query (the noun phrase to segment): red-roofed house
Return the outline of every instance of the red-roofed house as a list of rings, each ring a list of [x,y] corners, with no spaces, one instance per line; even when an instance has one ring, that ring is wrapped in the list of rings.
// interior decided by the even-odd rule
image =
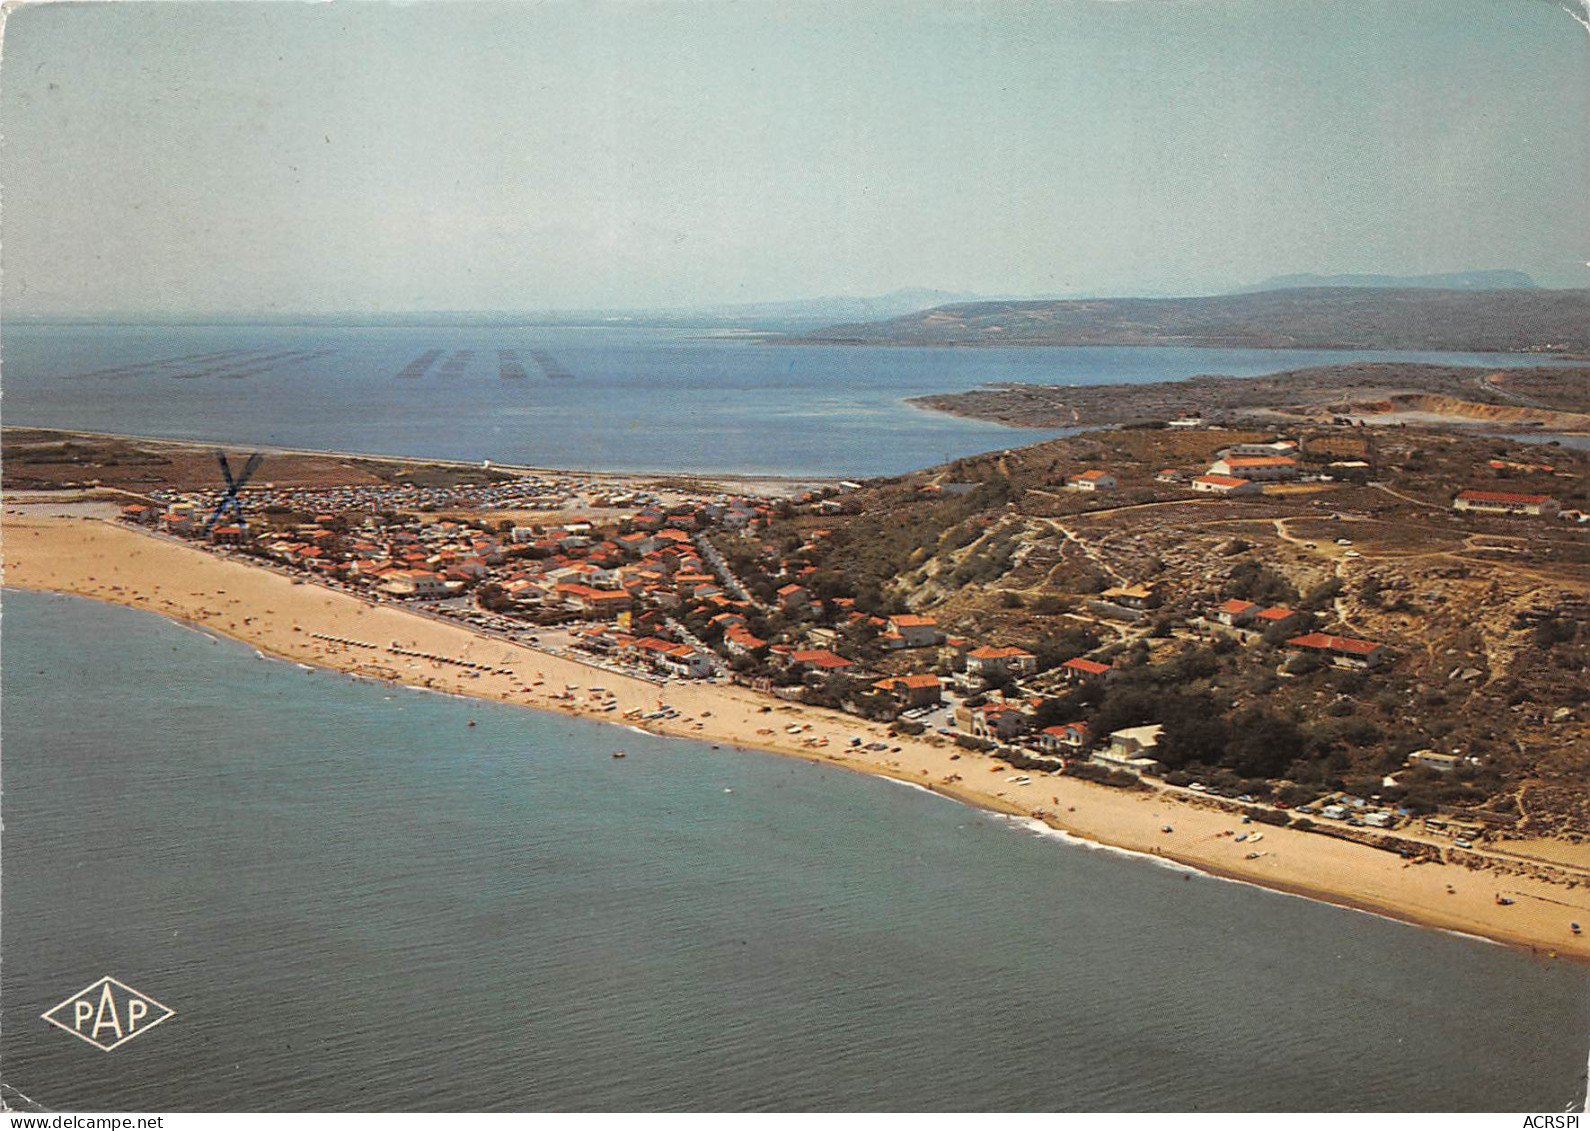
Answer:
[[[757,637],[742,626],[732,626],[725,631],[723,639],[724,650],[734,656],[750,654],[766,646],[767,641]]]
[[[856,666],[853,662],[845,659],[826,649],[817,649],[813,650],[795,650],[788,655],[791,667],[800,667],[823,671],[837,671]]]
[[[1238,627],[1248,624],[1261,607],[1254,603],[1238,599],[1226,601],[1210,610],[1207,615],[1209,619],[1227,626]]]
[[[1552,496],[1532,494],[1520,494],[1474,490],[1464,490],[1454,498],[1453,510],[1496,514],[1552,515],[1558,511],[1558,503]]]
[[[1044,728],[1037,737],[1039,747],[1049,753],[1066,753],[1084,749],[1088,742],[1088,728],[1085,722],[1074,722]]]
[[[1254,456],[1250,457],[1228,457],[1214,462],[1208,470],[1211,476],[1229,476],[1252,480],[1278,480],[1294,478],[1298,473],[1297,460],[1288,457],[1276,456]]]
[[[975,737],[996,741],[1011,738],[1026,732],[1030,726],[1030,719],[1018,709],[1001,703],[989,703],[972,709],[958,708],[956,712],[957,725]]]
[[[1262,489],[1259,484],[1250,480],[1221,474],[1210,474],[1194,478],[1191,483],[1191,488],[1196,492],[1227,496],[1249,496],[1262,494]]]
[[[189,504],[170,504],[162,517],[165,529],[169,532],[176,533],[188,533],[192,531],[196,522],[196,517],[193,507]]]
[[[556,585],[555,592],[564,603],[572,607],[594,615],[607,616],[630,609],[633,603],[632,595],[622,590],[601,590],[577,583],[563,582]]]
[[[901,706],[907,709],[937,705],[940,701],[941,691],[941,682],[935,674],[917,674],[883,679],[873,684],[874,689],[894,696]]]
[[[1104,471],[1095,469],[1091,469],[1071,477],[1067,481],[1067,486],[1072,489],[1082,491],[1098,491],[1112,489],[1118,485],[1115,477]]]
[[[1066,661],[1061,667],[1061,674],[1064,681],[1070,684],[1078,684],[1107,676],[1113,669],[1111,665],[1097,662],[1081,657]]]
[[[686,644],[677,644],[653,656],[653,663],[659,668],[682,678],[704,678],[712,673],[712,664],[708,655]]]
[[[1322,633],[1312,632],[1286,641],[1286,647],[1299,651],[1320,656],[1339,666],[1359,668],[1372,668],[1378,666],[1388,658],[1389,654],[1384,645],[1371,641]]]
[[[1303,613],[1284,607],[1270,607],[1261,609],[1253,613],[1253,627],[1261,631],[1267,631],[1275,627],[1291,628],[1299,625],[1303,617]]]
[[[987,680],[1005,677],[1031,675],[1036,671],[1037,657],[1021,648],[984,646],[966,653],[966,674]]]
[[[902,639],[901,647],[909,648],[934,646],[942,641],[943,635],[933,617],[901,614],[889,618],[888,631]]]

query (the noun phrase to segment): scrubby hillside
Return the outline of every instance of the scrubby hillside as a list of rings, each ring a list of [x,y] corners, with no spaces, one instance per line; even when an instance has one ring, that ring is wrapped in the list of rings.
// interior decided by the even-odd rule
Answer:
[[[1283,485],[1252,499],[1210,499],[1156,478],[1171,468],[1194,473],[1228,445],[1273,439],[1273,433],[1147,430],[1093,432],[877,483],[842,498],[842,514],[787,516],[781,533],[788,569],[817,593],[862,595],[859,610],[931,614],[952,637],[1028,649],[1041,669],[1019,689],[1042,697],[1041,722],[1086,721],[1095,735],[1138,724],[1164,724],[1163,758],[1175,781],[1197,780],[1299,804],[1337,790],[1427,810],[1441,807],[1496,826],[1498,835],[1590,834],[1590,819],[1578,801],[1590,763],[1586,700],[1590,692],[1590,542],[1573,522],[1547,517],[1505,518],[1453,513],[1450,498],[1462,487],[1553,495],[1567,508],[1586,507],[1586,456],[1560,449],[1400,429],[1375,434],[1376,483],[1324,480]],[[1387,661],[1370,671],[1337,667],[1286,643],[1310,630],[1382,644]],[[1232,599],[1297,613],[1271,630],[1233,631],[1212,621],[1211,610]],[[1365,437],[1344,432],[1302,454],[1305,477],[1370,449]],[[1114,667],[1108,681],[1070,687],[1057,667],[1078,654]],[[1106,468],[1119,485],[1099,494],[1067,490],[1066,479],[1088,468]],[[1408,755],[1426,749],[1460,754],[1456,772],[1408,767]],[[1116,593],[1151,586],[1151,608],[1123,611]]]
[[[1328,287],[1191,298],[1014,301],[954,304],[882,321],[836,325],[808,335],[803,340],[895,345],[1171,345],[1236,348],[1324,348],[1579,352],[1590,350],[1590,291],[1519,289],[1489,291]]]

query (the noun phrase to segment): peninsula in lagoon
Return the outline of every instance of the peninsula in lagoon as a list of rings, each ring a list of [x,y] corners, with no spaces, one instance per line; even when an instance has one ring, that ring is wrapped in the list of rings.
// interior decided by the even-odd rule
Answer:
[[[15,502],[8,517],[7,582],[134,604],[251,642],[269,654],[382,679],[811,758],[911,782],[973,804],[1258,883],[1559,954],[1588,954],[1571,894],[1590,877],[1575,800],[1586,726],[1579,709],[1585,537],[1571,518],[1583,504],[1585,452],[1478,436],[1340,424],[1289,437],[1230,426],[1093,431],[864,484],[619,476],[276,452],[226,504],[209,451],[180,443],[14,429],[6,431],[7,484],[28,499],[79,497],[84,503]]]
[[[1590,944],[1590,146],[1586,0],[779,3],[124,3],[8,8],[0,64],[5,171],[0,483],[4,601],[0,1108],[49,1112],[560,1111],[1562,1111],[1585,1106]]]

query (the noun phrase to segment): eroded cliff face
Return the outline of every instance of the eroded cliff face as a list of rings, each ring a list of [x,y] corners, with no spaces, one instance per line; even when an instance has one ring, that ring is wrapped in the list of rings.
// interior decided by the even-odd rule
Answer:
[[[1351,410],[1352,414],[1388,415],[1410,413],[1447,418],[1456,423],[1470,422],[1536,426],[1552,431],[1575,432],[1590,431],[1590,414],[1521,406],[1491,404],[1428,393],[1405,393],[1393,395],[1381,400],[1354,405]]]

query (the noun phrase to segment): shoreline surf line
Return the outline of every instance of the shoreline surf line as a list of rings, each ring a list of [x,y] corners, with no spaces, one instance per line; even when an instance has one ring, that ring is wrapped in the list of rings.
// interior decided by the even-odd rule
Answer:
[[[735,687],[681,684],[669,686],[683,723],[655,722],[648,733],[747,748],[913,784],[980,810],[1032,820],[1040,812],[1047,826],[1092,842],[1328,903],[1384,914],[1420,926],[1462,932],[1561,957],[1590,958],[1590,949],[1544,910],[1521,915],[1517,924],[1499,920],[1489,903],[1498,876],[1440,863],[1410,874],[1404,861],[1368,846],[1278,828],[1281,843],[1300,851],[1270,861],[1289,875],[1229,867],[1211,854],[1226,846],[1225,831],[1236,818],[1161,790],[1124,792],[1070,778],[1046,779],[1026,798],[1012,798],[993,780],[985,793],[961,776],[1001,765],[989,757],[900,738],[880,761],[853,758],[843,745],[822,749],[748,733],[769,714],[794,715],[830,737],[883,729],[860,720],[755,697]],[[356,671],[288,630],[359,616],[366,632],[383,620],[382,632],[428,635],[439,650],[483,639],[468,629],[323,586],[293,586],[284,575],[105,522],[32,518],[12,525],[7,583],[19,588],[58,592],[139,608],[179,621],[184,608],[173,596],[205,601],[223,580],[234,595],[253,591],[248,628],[215,623],[228,613],[209,611],[203,628],[264,648],[275,657],[339,672]],[[613,724],[625,722],[554,701],[524,700],[521,689],[433,684],[439,693],[510,704]],[[573,656],[553,656],[519,647],[520,663],[594,671]],[[623,679],[620,694],[650,703],[658,689],[604,671],[604,680]],[[1503,883],[1555,892],[1562,885],[1547,877],[1508,877]],[[1184,831],[1164,847],[1156,831],[1169,815]],[[123,589],[108,587],[106,571],[124,565]],[[377,672],[393,682],[425,690],[416,678]],[[1464,891],[1448,903],[1447,879],[1462,882]],[[689,726],[707,708],[714,716],[701,731]],[[168,587],[165,593],[143,591],[155,576]],[[185,595],[182,585],[201,587]]]
[[[1266,882],[1204,862],[1196,863],[1173,854],[1136,849],[1098,839],[1042,818],[1034,817],[1013,805],[1005,808],[972,791],[956,791],[937,783],[924,783],[882,768],[809,749],[789,751],[740,739],[721,739],[718,746],[782,757],[794,757],[813,764],[851,771],[937,797],[986,816],[1001,816],[1028,834],[1184,874],[1238,884],[1380,918],[1412,928],[1430,930],[1479,943],[1526,951],[1533,957],[1562,959],[1590,965],[1590,956],[1553,949],[1542,955],[1542,944],[1523,936],[1497,937],[1459,929],[1404,914],[1327,889],[1281,880]],[[556,703],[543,705],[421,685],[386,677],[368,676],[326,663],[307,663],[269,650],[262,658],[281,663],[290,663],[304,671],[343,675],[451,699],[523,709],[625,729],[644,736],[714,745],[711,739],[699,735],[647,729]],[[198,629],[180,616],[136,604],[72,592],[8,583],[3,588],[98,602],[146,612],[186,628]],[[253,644],[250,640],[216,629],[234,643]],[[1109,788],[1081,781],[1081,785],[1102,789]]]
[[[1189,876],[1195,875],[1205,879],[1247,887],[1285,898],[1301,899],[1313,903],[1324,903],[1342,910],[1366,915],[1410,928],[1433,931],[1492,946],[1515,948],[1519,945],[1482,935],[1427,923],[1338,899],[1326,899],[1272,884],[1261,883],[1235,874],[1227,874],[1211,866],[1191,864],[1169,857],[1092,840],[1033,818],[1024,818],[1019,821],[1032,835],[1042,838],[1055,839],[1074,847],[1113,855]]]

